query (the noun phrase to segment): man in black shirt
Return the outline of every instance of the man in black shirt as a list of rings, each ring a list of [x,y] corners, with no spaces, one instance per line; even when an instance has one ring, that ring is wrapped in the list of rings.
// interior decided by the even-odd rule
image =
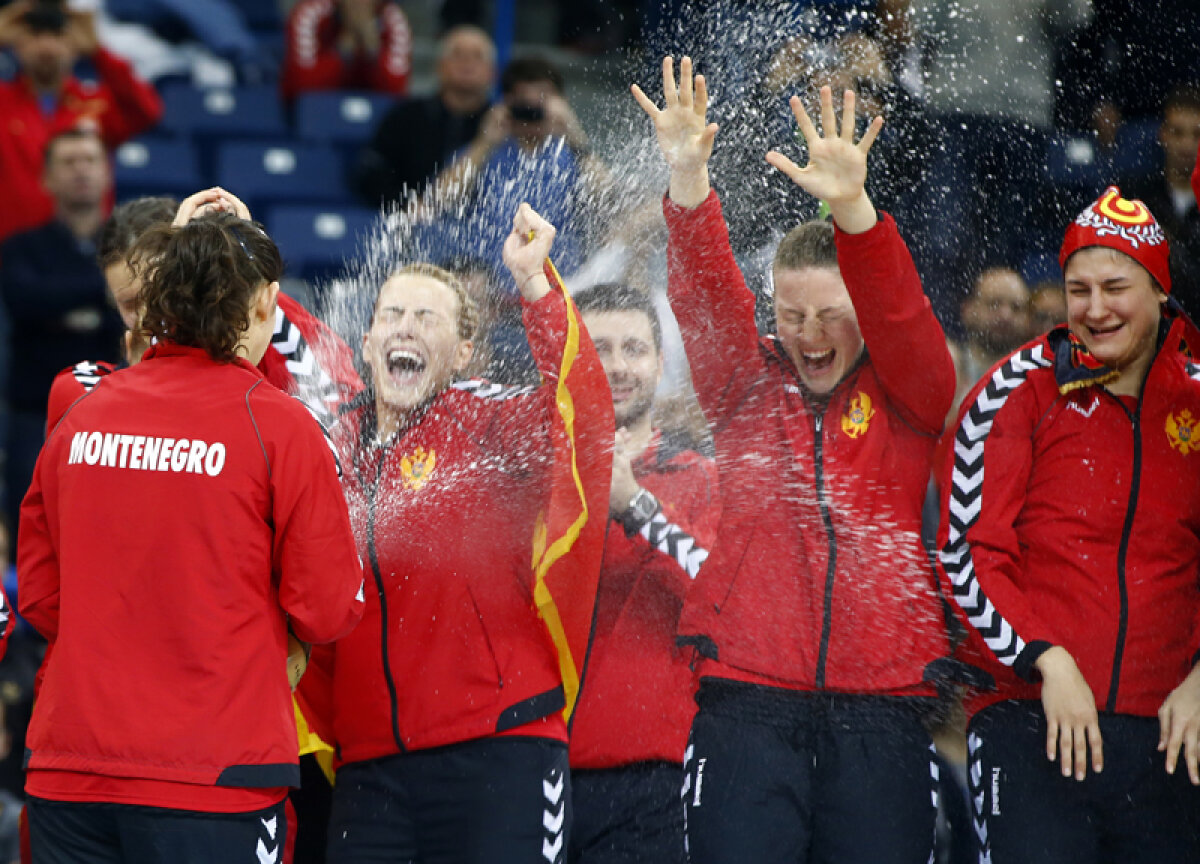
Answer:
[[[383,117],[371,141],[360,154],[354,178],[356,192],[363,201],[372,206],[396,202],[403,204],[423,191],[425,184],[449,162],[452,155],[475,138],[481,119],[489,108],[491,90],[495,77],[495,48],[488,34],[476,26],[464,25],[450,29],[441,41],[436,72],[438,83],[437,93],[400,102]]]

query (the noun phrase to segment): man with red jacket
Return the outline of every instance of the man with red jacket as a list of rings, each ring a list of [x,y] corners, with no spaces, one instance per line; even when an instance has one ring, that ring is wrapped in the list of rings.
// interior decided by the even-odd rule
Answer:
[[[281,80],[282,97],[289,102],[302,92],[345,89],[369,90],[401,96],[407,92],[412,56],[412,35],[407,18],[399,4],[390,0],[301,0],[290,12],[286,33],[285,57]]]
[[[719,203],[709,186],[707,166],[717,126],[706,124],[707,88],[684,57],[678,89],[670,57],[664,63],[665,111],[634,87],[634,95],[652,119],[671,170],[669,198],[663,203],[669,231],[669,296],[681,329],[701,405],[713,430],[722,495],[721,529],[681,616],[679,633],[700,652],[698,712],[692,727],[684,789],[690,859],[694,862],[927,862],[934,829],[932,747],[921,720],[935,696],[934,663],[949,651],[939,596],[919,538],[921,508],[937,437],[953,397],[954,372],[945,341],[893,219],[877,212],[864,191],[868,151],[882,125],[881,117],[854,143],[854,93],[847,91],[840,133],[829,87],[821,88],[821,138],[796,96],[790,102],[810,156],[803,170],[775,151],[766,159],[831,208],[834,223],[805,223],[783,239],[772,266],[777,334],[760,340],[755,324],[754,301],[733,259]]]
[[[555,228],[522,203],[505,246],[505,260],[522,295],[529,342],[545,382],[539,388],[508,391],[477,381],[450,386],[471,359],[478,316],[474,302],[454,275],[425,263],[400,268],[382,285],[362,351],[372,379],[371,395],[334,430],[368,589],[363,625],[326,655],[315,652],[300,691],[310,705],[332,707],[332,730],[318,730],[337,748],[338,768],[327,850],[332,861],[363,861],[562,862],[571,821],[566,725],[578,693],[590,632],[611,475],[612,403],[594,349],[552,267],[542,267],[554,238]],[[316,691],[328,679],[332,694]]]
[[[1069,225],[1059,256],[1065,278],[1067,323],[1032,341],[1000,363],[965,399],[943,470],[943,514],[939,542],[942,570],[969,633],[962,653],[994,678],[995,689],[973,693],[968,701],[972,793],[981,860],[1043,864],[1055,862],[1188,862],[1200,860],[1200,588],[1200,458],[1200,370],[1186,344],[1196,333],[1172,301],[1167,238],[1146,206],[1111,187]]]
[[[58,4],[18,0],[0,10],[0,45],[13,47],[20,71],[15,80],[0,83],[0,188],[5,189],[5,206],[0,209],[0,241],[11,234],[47,223],[54,216],[55,204],[41,183],[44,150],[48,141],[61,131],[80,126],[95,129],[109,150],[154,125],[162,115],[162,103],[152,86],[137,79],[128,63],[99,46],[91,13],[65,10]],[[86,83],[72,76],[72,69],[79,56],[88,57],[98,73],[99,83]]]
[[[610,518],[597,600],[595,636],[580,704],[571,726],[570,757],[575,818],[568,858],[575,864],[644,860],[667,864],[684,861],[683,812],[679,798],[686,738],[695,709],[690,653],[676,646],[675,635],[682,603],[715,535],[720,511],[714,462],[694,450],[669,441],[651,422],[655,395],[663,371],[661,324],[649,295],[625,285],[604,283],[579,294],[579,309],[610,383],[617,431],[609,505]]]

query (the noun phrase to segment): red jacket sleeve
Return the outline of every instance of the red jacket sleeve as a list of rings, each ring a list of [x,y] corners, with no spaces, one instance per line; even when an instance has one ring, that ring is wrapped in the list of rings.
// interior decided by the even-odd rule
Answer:
[[[978,383],[961,407],[956,430],[942,467],[939,577],[966,621],[979,632],[993,657],[1027,679],[1032,675],[1031,665],[1045,648],[1060,642],[1051,625],[1039,616],[1020,587],[1025,564],[1016,525],[1024,504],[1033,462],[1033,435],[1039,413],[1029,397],[1033,386],[1025,383],[1013,391],[988,425],[971,412],[987,384],[987,379]]]
[[[152,86],[136,77],[131,64],[102,48],[96,51],[92,59],[101,81],[108,92],[109,104],[100,117],[101,135],[106,145],[111,149],[157,124],[162,117],[163,107],[160,97]]]
[[[301,640],[312,643],[329,643],[347,634],[360,620],[364,607],[361,568],[332,452],[318,425],[298,402],[291,402],[287,419],[272,428],[289,428],[288,438],[264,443],[270,469],[275,545],[273,556],[273,572],[278,581],[279,603],[288,615],[293,632]],[[264,405],[253,410],[271,410]]]
[[[672,310],[679,325],[699,402],[710,423],[718,423],[740,404],[746,390],[762,376],[764,370],[755,318],[755,300],[734,260],[720,203],[714,191],[695,209],[682,208],[666,197],[663,204],[668,230],[668,293]]]
[[[871,230],[854,235],[836,229],[839,270],[852,300],[860,328],[876,374],[893,408],[914,428],[932,435],[940,433],[953,402],[956,374],[943,331],[922,288],[916,268],[891,216],[885,213]]]

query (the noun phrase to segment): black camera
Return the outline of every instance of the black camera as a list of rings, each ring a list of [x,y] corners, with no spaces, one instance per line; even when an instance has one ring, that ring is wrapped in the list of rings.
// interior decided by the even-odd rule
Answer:
[[[522,103],[518,103],[509,106],[509,113],[512,120],[527,123],[539,123],[545,119],[545,111],[544,107],[538,104]]]

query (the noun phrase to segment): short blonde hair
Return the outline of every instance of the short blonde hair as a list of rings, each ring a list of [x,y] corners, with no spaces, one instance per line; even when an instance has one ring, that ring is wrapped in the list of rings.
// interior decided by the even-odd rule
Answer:
[[[458,301],[457,330],[459,338],[463,340],[474,340],[479,328],[480,315],[477,303],[468,293],[462,281],[453,273],[441,267],[423,262],[414,262],[395,270],[386,282],[393,278],[404,276],[423,276],[442,283],[451,289]],[[377,309],[379,296],[377,293],[376,304]]]

